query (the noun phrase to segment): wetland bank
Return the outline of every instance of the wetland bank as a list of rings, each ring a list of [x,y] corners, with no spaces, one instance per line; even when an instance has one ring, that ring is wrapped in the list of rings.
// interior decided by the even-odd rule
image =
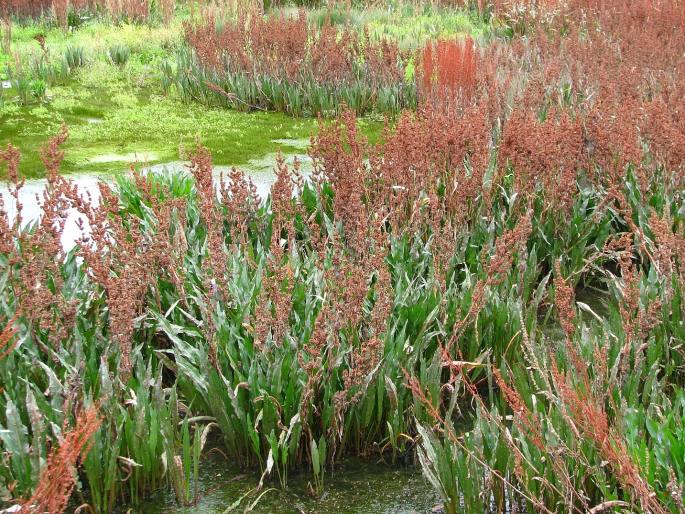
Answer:
[[[0,508],[13,512],[314,512],[673,513],[685,511],[685,304],[683,300],[685,145],[685,12],[680,0],[459,1],[319,2],[8,0],[0,4],[0,176],[5,180],[0,211]]]

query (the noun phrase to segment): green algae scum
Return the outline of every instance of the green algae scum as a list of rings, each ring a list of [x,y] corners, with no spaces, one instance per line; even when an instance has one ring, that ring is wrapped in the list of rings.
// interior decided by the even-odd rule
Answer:
[[[241,112],[206,107],[183,101],[164,87],[160,67],[180,43],[180,26],[154,27],[126,24],[118,26],[95,23],[84,26],[66,37],[60,29],[30,25],[13,28],[13,55],[27,61],[26,68],[46,60],[57,68],[69,48],[83,48],[84,62],[79,66],[61,71],[44,93],[37,96],[30,86],[36,80],[17,75],[28,71],[11,67],[3,72],[2,67],[12,63],[6,53],[0,61],[0,76],[5,86],[0,92],[0,144],[14,143],[22,153],[21,173],[28,178],[40,178],[44,172],[38,153],[40,148],[65,123],[70,127],[70,138],[65,148],[68,154],[62,169],[63,173],[121,172],[129,162],[161,163],[179,160],[185,149],[200,141],[211,150],[216,163],[222,165],[242,165],[280,150],[289,154],[317,131],[317,119],[307,118],[300,119],[274,112]],[[107,52],[112,44],[126,44],[132,53],[125,66],[113,65]],[[382,117],[368,120],[365,130],[373,140],[382,127]],[[46,33],[46,51],[44,55],[35,37]]]
[[[62,107],[52,105],[18,109],[3,116],[0,128],[0,139],[4,142],[16,141],[26,158],[22,161],[21,170],[27,177],[40,177],[42,173],[38,152],[40,147],[64,122],[70,126],[70,139],[65,148],[69,155],[64,164],[64,172],[96,172],[115,173],[125,170],[129,162],[156,164],[178,160],[183,156],[184,148],[192,147],[199,140],[211,148],[218,164],[243,165],[252,160],[280,150],[286,153],[296,150],[289,142],[309,138],[316,131],[316,122],[311,120],[297,120],[278,113],[241,113],[190,106],[162,97],[139,99],[132,97],[130,105],[105,107],[95,98]],[[99,92],[102,98],[108,98],[109,91]]]

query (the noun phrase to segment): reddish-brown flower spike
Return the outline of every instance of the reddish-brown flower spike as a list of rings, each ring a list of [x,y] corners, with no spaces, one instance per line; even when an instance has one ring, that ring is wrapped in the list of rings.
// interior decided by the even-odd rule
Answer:
[[[64,158],[64,152],[61,148],[68,138],[69,134],[66,124],[62,124],[59,132],[51,139],[49,141],[47,145],[41,149],[41,158],[44,164],[48,176],[55,176],[59,174],[61,164]]]
[[[564,278],[561,273],[560,262],[558,259],[555,263],[555,276],[554,280],[555,290],[555,304],[559,313],[561,325],[568,339],[571,339],[575,330],[575,324],[574,293],[573,289]]]
[[[17,343],[16,341],[13,342],[14,337],[17,333],[17,329],[15,324],[17,319],[16,313],[13,318],[8,321],[5,327],[0,334],[0,360],[1,360],[11,353]]]
[[[91,439],[100,426],[101,420],[97,408],[93,406],[81,412],[77,417],[75,427],[64,434],[58,447],[52,451],[48,457],[46,466],[41,473],[39,481],[32,497],[22,505],[20,512],[28,514],[49,512],[51,514],[61,514],[66,510],[76,479],[76,469],[80,461],[84,459],[90,449]]]

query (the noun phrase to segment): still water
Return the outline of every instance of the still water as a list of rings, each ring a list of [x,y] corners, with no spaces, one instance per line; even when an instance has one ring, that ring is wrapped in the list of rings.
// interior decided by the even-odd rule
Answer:
[[[333,472],[327,469],[325,479],[325,493],[318,499],[309,494],[308,482],[312,476],[309,472],[291,473],[288,478],[288,489],[282,490],[276,479],[271,483],[265,484],[261,492],[247,497],[231,513],[242,513],[256,500],[257,496],[267,490],[251,512],[259,514],[305,514],[315,513],[338,514],[412,514],[440,512],[440,498],[421,474],[421,470],[413,465],[404,465],[365,460],[349,459],[336,466]],[[259,481],[259,475],[244,474],[230,466],[219,453],[211,453],[203,462],[200,473],[199,499],[195,505],[188,507],[178,507],[171,490],[160,491],[154,494],[143,504],[131,508],[130,512],[144,514],[204,514],[223,513],[247,492],[255,488]],[[128,512],[126,507],[121,513]]]
[[[47,183],[45,179],[27,181],[20,191],[20,201],[22,205],[22,216],[24,225],[37,221],[42,213],[42,196]],[[271,154],[240,167],[252,180],[257,189],[259,196],[263,198],[267,196],[275,180],[275,175],[273,171],[276,155]],[[113,183],[113,176],[92,174],[68,175],[69,180],[75,183],[81,196],[90,198],[91,202],[97,206],[100,197],[99,186],[100,182]],[[72,210],[68,213],[62,237],[62,244],[65,250],[69,251],[83,234],[79,226],[79,217],[84,224],[84,231],[88,232],[88,226],[78,212]],[[155,173],[159,174],[176,173],[187,173],[187,163],[181,162],[174,162],[142,168],[143,173]],[[2,185],[0,191],[4,207],[12,221],[16,214],[16,204],[7,187]],[[307,175],[311,168],[311,160],[305,155],[287,155],[285,161],[291,166],[296,157],[301,164],[301,169],[303,174]],[[229,171],[230,167],[226,166],[215,166],[213,174],[216,183]]]

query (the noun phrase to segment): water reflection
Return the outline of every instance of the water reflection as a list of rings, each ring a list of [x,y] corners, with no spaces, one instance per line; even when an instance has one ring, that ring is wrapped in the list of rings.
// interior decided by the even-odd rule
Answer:
[[[22,223],[23,227],[38,220],[42,213],[41,203],[47,182],[45,179],[27,181],[21,190],[19,200],[22,205]],[[267,196],[275,180],[275,175],[273,171],[276,155],[271,154],[262,158],[251,161],[246,165],[240,167],[252,180],[256,186],[258,195],[263,198]],[[113,176],[90,174],[69,175],[68,179],[75,183],[81,196],[85,198],[89,197],[91,202],[97,207],[100,199],[98,183],[105,182],[111,184],[114,180]],[[63,248],[68,251],[73,248],[77,240],[82,236],[83,232],[79,225],[79,218],[84,230],[87,234],[89,228],[85,219],[77,211],[70,209],[68,213],[62,237]],[[178,161],[146,167],[142,171],[146,173],[167,174],[176,173],[188,173],[186,162]],[[11,222],[16,218],[16,202],[4,184],[0,189],[0,193]],[[286,160],[292,166],[296,157],[300,161],[302,172],[306,175],[311,171],[311,161],[308,157],[301,155],[287,155]],[[215,166],[213,174],[216,183],[230,170],[230,166]]]

